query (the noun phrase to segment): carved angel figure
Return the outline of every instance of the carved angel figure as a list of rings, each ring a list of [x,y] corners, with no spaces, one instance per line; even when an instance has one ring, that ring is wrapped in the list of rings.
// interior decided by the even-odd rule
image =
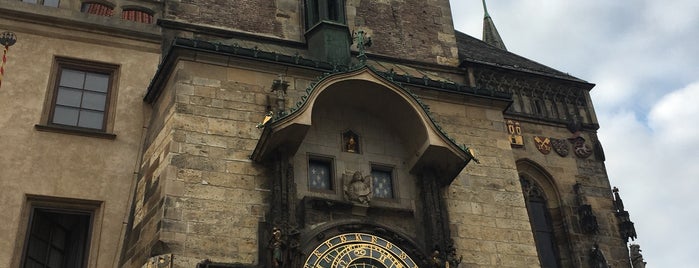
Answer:
[[[350,201],[368,205],[370,201],[372,192],[371,191],[371,176],[364,177],[360,171],[357,171],[353,173],[351,180],[346,179],[349,175],[345,174],[345,181],[344,190],[346,198]]]

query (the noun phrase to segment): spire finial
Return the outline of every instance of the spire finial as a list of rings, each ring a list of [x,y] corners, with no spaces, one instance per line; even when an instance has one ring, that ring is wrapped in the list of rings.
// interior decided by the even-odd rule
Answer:
[[[484,17],[490,17],[489,13],[488,13],[486,4],[485,0],[482,0],[484,11],[484,15],[485,13]]]
[[[507,50],[495,26],[493,21],[488,12],[485,0],[482,0],[484,11],[485,12],[483,28],[483,41],[493,46],[503,50]]]

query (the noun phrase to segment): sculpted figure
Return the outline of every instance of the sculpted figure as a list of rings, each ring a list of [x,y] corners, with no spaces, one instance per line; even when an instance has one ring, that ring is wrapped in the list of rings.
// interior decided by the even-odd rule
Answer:
[[[279,267],[283,267],[283,248],[284,243],[282,239],[282,233],[280,229],[275,226],[272,230],[272,236],[269,243],[269,247],[271,251],[272,255],[272,267],[278,268]]]
[[[595,244],[590,253],[591,255],[591,267],[596,268],[609,268],[609,265],[604,255],[597,244]]]
[[[645,268],[646,262],[644,262],[642,254],[640,252],[643,250],[640,250],[640,246],[637,244],[631,244],[630,247],[630,257],[632,264],[633,268]]]
[[[344,191],[346,196],[349,201],[357,202],[366,205],[368,205],[371,198],[371,176],[363,177],[360,171],[356,171],[352,176],[351,180],[345,184]]]

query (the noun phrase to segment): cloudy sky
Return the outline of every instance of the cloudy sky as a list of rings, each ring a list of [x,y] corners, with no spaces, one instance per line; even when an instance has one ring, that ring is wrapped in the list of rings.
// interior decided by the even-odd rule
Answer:
[[[654,1],[650,0],[622,1],[598,0],[572,1],[550,0],[488,0],[488,9],[508,50],[595,84],[591,94],[601,127],[599,132],[606,156],[606,165],[611,184],[620,188],[621,197],[635,224],[643,255],[650,267],[699,267],[695,257],[699,252],[699,200],[695,198],[699,193],[699,0]],[[483,8],[480,0],[451,0],[455,28],[470,35],[480,38],[482,33]]]

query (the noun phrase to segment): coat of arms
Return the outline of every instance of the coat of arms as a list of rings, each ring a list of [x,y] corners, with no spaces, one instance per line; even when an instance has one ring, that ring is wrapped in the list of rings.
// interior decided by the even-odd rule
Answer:
[[[553,149],[558,155],[562,157],[566,157],[569,153],[569,147],[566,141],[562,139],[551,138],[551,145]]]
[[[576,156],[580,158],[586,158],[590,156],[593,152],[592,148],[587,144],[585,143],[585,139],[580,136],[576,136],[578,137],[569,138],[570,143],[573,144],[573,150]]]
[[[551,141],[549,137],[534,136],[534,139],[536,147],[541,153],[545,155],[550,153],[551,149]]]
[[[520,123],[516,121],[511,120],[507,120],[507,122],[506,122],[509,135],[509,140],[510,138],[511,145],[519,147],[524,146],[521,128]]]

